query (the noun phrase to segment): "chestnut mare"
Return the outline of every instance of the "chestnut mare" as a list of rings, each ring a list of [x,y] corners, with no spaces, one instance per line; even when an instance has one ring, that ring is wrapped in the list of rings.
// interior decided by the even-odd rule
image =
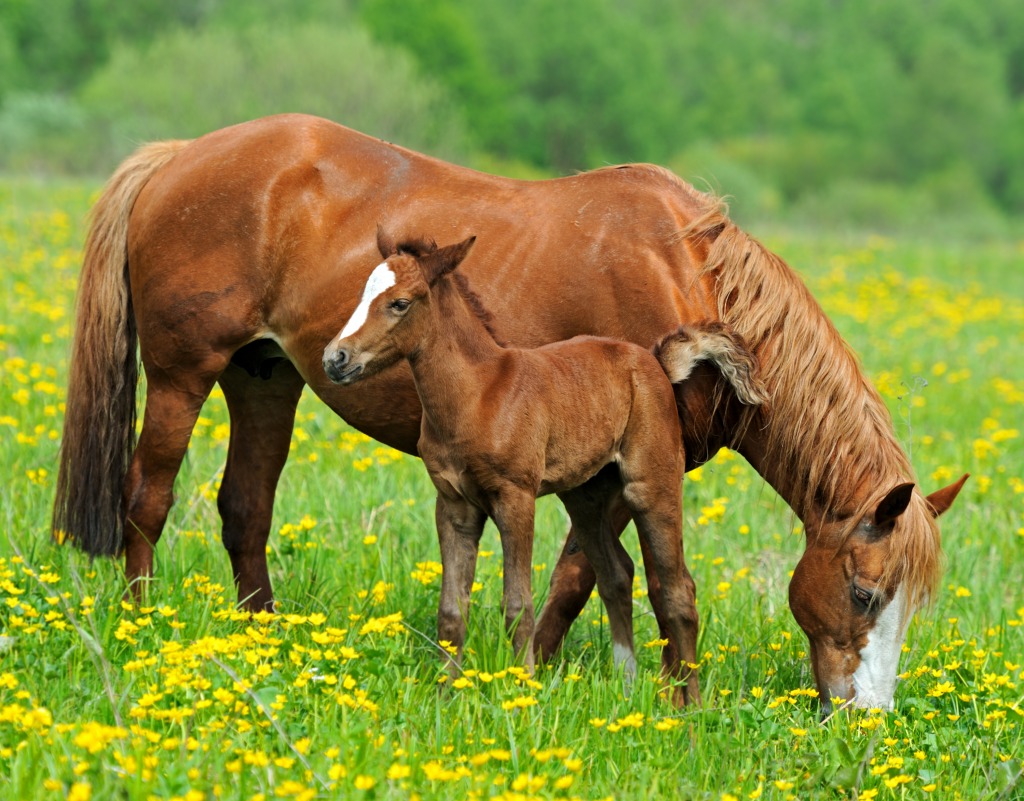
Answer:
[[[436,520],[443,568],[437,636],[457,649],[449,668],[456,674],[461,658],[480,538],[487,516],[498,526],[503,554],[505,628],[512,634],[514,650],[533,671],[533,608],[531,584],[535,501],[541,495],[557,493],[569,514],[579,545],[596,573],[598,590],[608,612],[615,662],[631,678],[636,670],[632,621],[632,565],[606,515],[614,506],[623,504],[631,514],[661,582],[659,602],[669,641],[672,678],[679,681],[678,703],[699,700],[696,665],[697,621],[694,584],[683,559],[680,489],[684,470],[680,426],[670,377],[683,382],[698,361],[711,361],[730,379],[741,403],[762,403],[753,357],[717,323],[707,327],[684,327],[660,340],[653,353],[631,342],[583,336],[533,349],[506,348],[495,339],[489,315],[457,269],[474,244],[473,238],[439,250],[433,242],[416,240],[397,245],[379,230],[378,247],[385,260],[371,274],[353,316],[323,354],[324,371],[336,383],[349,386],[373,376],[403,358],[408,361],[423,410],[418,450],[437,490]]]
[[[925,497],[918,489],[885,407],[833,326],[790,267],[730,221],[719,203],[658,166],[628,165],[547,181],[514,181],[447,164],[317,118],[286,114],[219,130],[191,142],[173,141],[144,145],[117,169],[95,206],[81,275],[53,523],[90,554],[125,554],[125,573],[132,584],[151,575],[154,551],[172,501],[172,488],[203,401],[219,382],[231,415],[231,436],[218,505],[240,600],[250,610],[273,603],[265,553],[277,480],[288,454],[296,404],[305,384],[355,428],[408,453],[415,453],[422,414],[408,365],[401,363],[353,387],[337,387],[322,371],[322,350],[355,310],[376,253],[373,230],[430,231],[454,242],[476,233],[481,239],[464,271],[512,343],[526,348],[590,333],[648,345],[682,323],[716,319],[737,332],[756,357],[770,399],[747,427],[735,396],[717,371],[702,366],[676,391],[688,470],[727,446],[737,449],[792,507],[805,524],[805,550],[790,583],[790,608],[810,640],[811,661],[824,705],[837,696],[865,706],[891,706],[900,650],[910,616],[937,587],[942,552],[935,517],[951,505],[963,481]],[[537,655],[551,657],[588,598],[596,579],[571,530],[536,629]],[[135,443],[137,346],[147,381],[143,427]],[[630,511],[620,505],[610,516],[616,533],[627,524]],[[656,572],[647,571],[653,600],[660,597]]]

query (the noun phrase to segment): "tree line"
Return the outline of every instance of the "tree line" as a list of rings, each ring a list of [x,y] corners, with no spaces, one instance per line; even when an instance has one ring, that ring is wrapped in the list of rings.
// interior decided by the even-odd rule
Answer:
[[[1024,212],[1024,5],[1016,0],[857,0],[738,0],[729,4],[697,0],[346,0],[0,0],[0,168],[103,172],[145,138],[193,136],[250,117],[286,110],[307,111],[458,161],[520,175],[559,174],[620,161],[654,161],[734,195],[749,214],[830,209],[841,215],[961,215],[972,219]]]

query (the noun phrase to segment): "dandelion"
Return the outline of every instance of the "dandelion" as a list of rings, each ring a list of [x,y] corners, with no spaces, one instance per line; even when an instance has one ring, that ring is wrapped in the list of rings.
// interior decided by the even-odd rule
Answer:
[[[927,694],[930,697],[940,698],[955,691],[955,686],[950,682],[946,681],[937,684],[930,689]]]
[[[411,768],[407,765],[399,763],[393,763],[389,768],[386,775],[389,780],[395,781],[407,778],[411,775]]]
[[[67,801],[90,801],[92,793],[92,787],[90,783],[86,782],[76,782],[71,787],[68,793]]]
[[[532,706],[536,706],[538,702],[536,698],[532,696],[520,696],[513,699],[502,702],[502,710],[509,711],[516,709],[524,709]]]

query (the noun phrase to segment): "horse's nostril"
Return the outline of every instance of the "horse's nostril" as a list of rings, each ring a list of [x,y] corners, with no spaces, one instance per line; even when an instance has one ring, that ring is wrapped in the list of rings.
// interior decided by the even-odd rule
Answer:
[[[349,362],[349,354],[347,350],[343,349],[339,349],[336,353],[333,360],[337,367],[343,367]]]

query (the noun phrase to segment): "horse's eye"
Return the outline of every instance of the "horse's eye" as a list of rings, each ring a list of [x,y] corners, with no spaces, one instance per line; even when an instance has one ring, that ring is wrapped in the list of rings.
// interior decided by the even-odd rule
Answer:
[[[411,301],[404,298],[399,298],[394,300],[389,304],[389,308],[396,312],[400,313],[404,312],[409,308]]]
[[[856,601],[865,608],[869,607],[874,595],[873,593],[858,586],[854,585],[853,588],[853,594]]]

